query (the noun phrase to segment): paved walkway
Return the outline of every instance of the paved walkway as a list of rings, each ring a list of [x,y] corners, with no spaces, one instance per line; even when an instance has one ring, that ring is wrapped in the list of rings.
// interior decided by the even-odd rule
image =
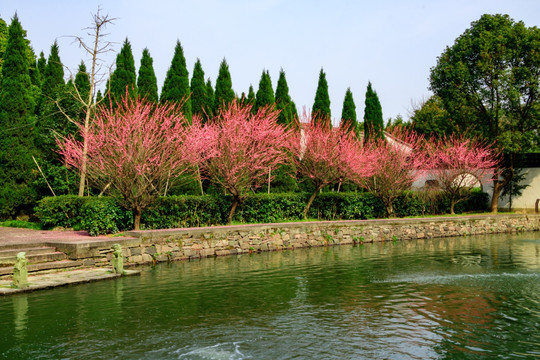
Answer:
[[[37,230],[6,227],[0,227],[0,247],[3,245],[16,245],[39,244],[50,242],[84,243],[99,242],[99,241],[115,239],[125,239],[130,237],[122,237],[100,236],[92,237],[85,231],[75,231],[69,230],[63,231]]]

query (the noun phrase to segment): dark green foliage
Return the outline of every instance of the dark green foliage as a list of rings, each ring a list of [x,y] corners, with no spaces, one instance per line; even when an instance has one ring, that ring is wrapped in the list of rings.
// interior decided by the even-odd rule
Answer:
[[[208,103],[207,94],[207,87],[205,83],[205,75],[201,63],[198,58],[195,64],[191,81],[191,99],[192,111],[193,115],[198,115],[203,121],[207,120],[206,108]]]
[[[207,196],[189,196],[177,196],[161,197],[150,207],[143,213],[141,222],[144,229],[174,228],[193,227],[208,226],[222,224],[226,223],[229,209],[231,206],[232,198],[223,196],[219,197]]]
[[[216,86],[214,96],[213,113],[217,114],[219,109],[223,106],[227,106],[229,104],[234,100],[235,96],[232,86],[232,82],[231,77],[226,59],[223,59],[220,65],[219,73],[216,82]]]
[[[102,102],[103,100],[103,95],[101,91],[102,90],[98,90],[97,94],[96,95],[96,104],[98,104]]]
[[[458,131],[458,130],[448,112],[444,109],[442,101],[440,97],[434,95],[424,102],[417,108],[415,109],[411,118],[411,125],[413,130],[421,134],[438,137],[449,136],[453,133]]]
[[[491,15],[485,14],[478,20],[472,23],[470,28],[457,38],[452,46],[447,48],[437,59],[437,65],[431,69],[430,80],[431,89],[440,99],[443,107],[448,113],[459,132],[481,137],[490,142],[494,142],[507,153],[515,153],[529,151],[532,143],[530,139],[535,138],[540,122],[539,112],[540,100],[539,86],[540,82],[540,54],[538,50],[540,41],[540,29],[536,27],[526,28],[523,22],[515,22],[507,15]]]
[[[207,119],[210,119],[213,115],[214,100],[215,98],[214,93],[214,89],[212,85],[212,83],[210,79],[208,79],[206,85],[206,97],[207,95],[206,102],[206,109]]]
[[[273,90],[272,85],[271,78],[268,71],[263,70],[259,84],[258,90],[256,94],[255,109],[253,110],[257,111],[262,108],[266,106],[270,106],[275,103],[275,99]]]
[[[119,206],[116,199],[108,197],[81,197],[71,195],[67,196],[48,197],[40,200],[35,210],[36,215],[40,220],[44,228],[53,228],[57,227],[72,228],[76,230],[86,230],[93,236],[110,233],[114,233],[123,230],[131,229],[132,225],[131,221],[132,217],[131,212],[126,211]]]
[[[130,42],[126,38],[122,47],[116,58],[116,67],[114,71],[111,75],[108,87],[113,105],[117,102],[120,101],[122,96],[125,96],[127,90],[128,95],[133,98],[137,96],[136,77],[136,72],[134,59]]]
[[[42,199],[35,210],[44,228],[62,227],[87,230],[93,235],[108,233],[131,228],[131,212],[123,210],[114,198],[100,197],[59,196]],[[142,214],[141,228],[148,229],[195,227],[225,224],[233,197],[224,195],[204,196],[175,196],[161,197]],[[249,223],[268,223],[280,221],[294,221],[302,219],[305,205],[310,195],[309,193],[283,193],[281,194],[255,194],[248,196],[235,213],[234,221]],[[349,193],[328,192],[320,194],[313,202],[308,217],[321,220],[345,220],[383,218],[385,214],[384,204],[372,194],[359,192]],[[409,190],[395,200],[394,205],[396,215],[400,217],[420,215],[424,207],[421,198]],[[474,191],[468,200],[456,205],[456,212],[475,211],[483,211],[487,209],[488,194],[478,191]],[[438,211],[448,212],[450,204],[449,199],[439,199],[433,208]]]
[[[316,92],[314,104],[312,108],[312,114],[317,121],[323,121],[330,125],[331,123],[331,118],[330,101],[327,80],[326,81],[326,75],[321,67],[319,77],[317,90]]]
[[[78,70],[77,75],[76,73],[74,84],[80,96],[83,100],[87,101],[89,96],[90,86],[90,81],[85,64],[81,60]]]
[[[43,77],[44,75],[47,62],[47,60],[44,55],[43,50],[42,52],[41,50],[40,55],[37,61],[36,69],[39,75],[39,81],[40,87],[43,80]]]
[[[189,81],[189,74],[187,68],[183,50],[180,41],[177,41],[172,61],[166,75],[160,98],[160,103],[169,102],[179,103],[184,100],[181,110],[187,119],[191,120],[192,112],[191,100],[190,96],[191,92]]]
[[[5,21],[4,20],[0,18],[0,78],[1,76],[1,72],[4,55],[7,43],[8,35],[8,27]]]
[[[32,204],[34,194],[28,185],[36,178],[32,156],[35,152],[34,143],[34,131],[35,121],[33,117],[35,100],[32,95],[32,86],[29,71],[27,52],[28,48],[21,25],[16,15],[15,15],[9,27],[8,39],[3,61],[0,88],[0,206],[0,218],[10,217]]]
[[[373,90],[371,82],[369,81],[365,97],[364,124],[364,137],[365,141],[374,140],[380,138],[384,138],[384,122],[383,118],[382,109],[377,93]]]
[[[51,47],[51,51],[44,71],[40,98],[38,104],[38,110],[36,146],[43,158],[50,159],[57,159],[56,148],[56,136],[65,129],[66,119],[59,109],[57,104],[66,94],[65,87],[63,66],[60,59],[58,46],[56,40]]]
[[[348,88],[346,92],[343,104],[341,119],[340,127],[345,128],[348,132],[352,132],[356,134],[359,132],[356,114],[356,108],[351,90]]]
[[[158,92],[157,81],[153,66],[153,60],[147,48],[144,48],[142,56],[137,81],[138,95],[145,98],[151,102],[157,103],[158,99]]]
[[[256,98],[254,90],[252,85],[250,83],[250,86],[248,92],[247,99],[247,103],[253,106],[255,105]]]
[[[289,90],[285,75],[285,73],[282,68],[280,71],[279,78],[277,84],[275,96],[276,108],[281,111],[278,119],[278,123],[286,126],[290,126],[294,122],[296,114],[296,107],[293,108],[291,98],[289,94]]]

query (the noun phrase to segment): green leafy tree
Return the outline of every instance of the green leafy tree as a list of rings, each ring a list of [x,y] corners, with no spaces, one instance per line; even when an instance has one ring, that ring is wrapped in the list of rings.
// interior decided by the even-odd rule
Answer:
[[[451,47],[447,47],[438,59],[430,74],[430,88],[441,99],[443,107],[455,123],[458,130],[471,136],[478,136],[489,142],[494,142],[506,155],[529,151],[536,142],[540,116],[540,54],[538,50],[540,42],[540,30],[536,27],[527,28],[523,22],[516,22],[507,15],[486,15],[476,21],[457,38]],[[497,211],[499,197],[503,187],[512,179],[513,171],[505,171],[502,178],[497,177],[493,179],[492,213]],[[514,167],[510,163],[509,170]]]
[[[347,132],[352,132],[358,135],[358,126],[356,114],[356,108],[351,90],[348,88],[346,92],[343,104],[340,127],[344,128]]]
[[[364,123],[364,137],[365,141],[372,141],[384,138],[384,122],[383,118],[382,109],[377,93],[373,90],[371,82],[369,82],[367,88],[365,98]]]
[[[423,102],[413,110],[413,113],[411,117],[411,125],[413,130],[427,136],[434,136],[438,138],[445,136],[449,136],[453,133],[459,130],[448,113],[444,108],[441,98],[437,96],[431,96],[430,98]]]
[[[133,98],[137,96],[136,77],[136,72],[134,59],[130,42],[126,38],[121,49],[116,58],[116,67],[110,78],[109,84],[109,88],[111,99],[114,105],[118,101],[127,93]]]
[[[148,49],[146,47],[143,51],[138,75],[137,84],[138,92],[139,96],[144,97],[151,102],[157,103],[158,99],[158,92],[157,81],[155,73],[153,66],[153,60]]]
[[[286,126],[290,126],[294,121],[296,116],[297,116],[295,108],[293,110],[292,102],[291,98],[289,94],[289,88],[286,80],[285,73],[281,68],[278,80],[276,90],[276,108],[281,111],[278,119],[278,123]]]
[[[201,117],[201,119],[206,120],[207,114],[206,115],[208,101],[207,96],[207,87],[205,83],[205,75],[199,58],[195,63],[191,83],[191,95],[192,113]]]
[[[318,85],[316,93],[314,104],[312,110],[313,119],[316,121],[323,121],[330,125],[331,123],[331,118],[330,101],[326,76],[326,75],[321,67],[319,78]]]
[[[222,106],[226,106],[230,104],[235,98],[235,94],[232,87],[232,82],[231,77],[226,59],[223,59],[220,65],[218,76],[216,82],[216,86],[214,94],[214,100],[213,113],[217,114]]]
[[[263,70],[259,84],[258,92],[256,93],[255,110],[256,111],[261,108],[275,104],[275,99],[273,90],[272,85],[271,78],[268,71]]]
[[[34,120],[33,116],[35,103],[32,94],[32,85],[29,72],[27,52],[28,47],[24,36],[24,32],[16,14],[9,27],[6,47],[3,60],[0,88],[0,182],[0,217],[6,218],[15,215],[20,211],[30,206],[35,199],[29,184],[36,177],[32,157],[35,152],[34,143]]]
[[[189,81],[189,74],[187,68],[183,50],[180,41],[177,40],[173,57],[171,64],[167,72],[161,94],[160,103],[171,102],[179,103],[184,101],[181,110],[188,120],[191,121],[192,108],[190,95],[191,91]]]

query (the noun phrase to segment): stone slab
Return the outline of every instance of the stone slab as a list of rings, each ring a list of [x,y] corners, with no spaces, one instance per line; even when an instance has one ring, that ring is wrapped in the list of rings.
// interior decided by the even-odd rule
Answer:
[[[0,296],[46,289],[63,286],[92,282],[107,279],[111,279],[121,277],[121,275],[113,273],[107,268],[89,268],[45,274],[34,275],[28,276],[29,287],[23,289],[13,288],[11,287],[12,283],[11,280],[0,280]],[[125,270],[127,275],[139,275],[141,271],[133,270]]]

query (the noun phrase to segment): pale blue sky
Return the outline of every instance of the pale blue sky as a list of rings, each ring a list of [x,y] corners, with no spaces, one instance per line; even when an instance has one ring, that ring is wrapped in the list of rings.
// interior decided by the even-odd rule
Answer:
[[[128,37],[133,49],[137,70],[144,47],[148,47],[153,58],[158,84],[161,88],[171,60],[177,38],[182,43],[190,76],[196,59],[200,58],[206,77],[210,77],[214,86],[221,60],[225,57],[229,65],[234,89],[237,94],[247,91],[251,83],[256,92],[262,69],[269,70],[275,89],[280,67],[285,70],[291,96],[299,108],[312,107],[321,66],[326,73],[331,101],[332,116],[338,123],[346,88],[351,87],[360,120],[363,116],[365,92],[369,80],[379,95],[385,120],[400,113],[406,120],[412,103],[429,96],[429,69],[436,64],[437,57],[483,13],[505,13],[529,26],[540,26],[540,0],[431,0],[400,1],[396,0],[367,1],[359,0],[199,0],[195,1],[167,0],[142,1],[138,0],[99,1],[91,0],[79,1],[3,0],[0,6],[0,15],[8,24],[16,10],[36,53],[44,51],[46,57],[55,38],[59,41],[61,61],[74,70],[85,55],[66,35],[84,35],[83,28],[91,24],[91,16],[100,4],[105,13],[118,18],[114,25],[108,28],[109,40],[116,42],[115,50],[119,50],[124,39]],[[110,64],[114,64],[115,54],[104,59]]]

